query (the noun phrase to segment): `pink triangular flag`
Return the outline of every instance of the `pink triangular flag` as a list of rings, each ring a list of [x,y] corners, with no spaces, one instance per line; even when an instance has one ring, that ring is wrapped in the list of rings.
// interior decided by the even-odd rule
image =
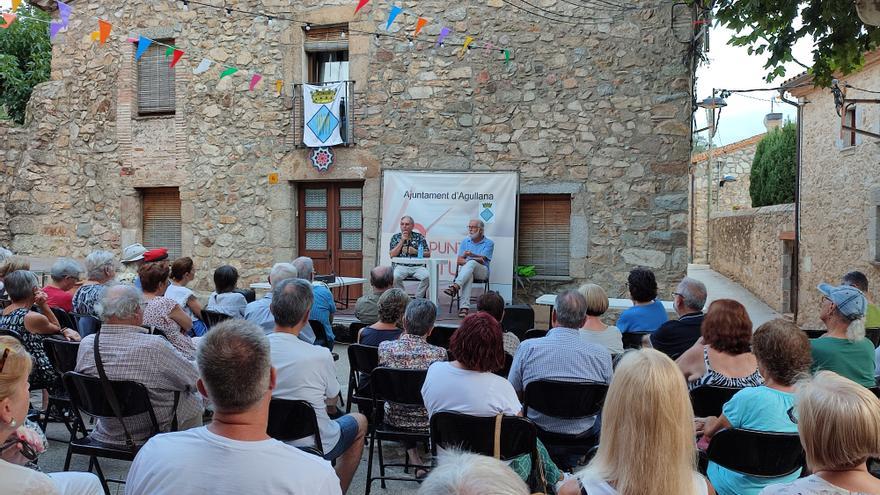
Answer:
[[[16,19],[16,14],[12,13],[3,13],[2,16],[5,22],[5,24],[1,26],[0,27],[4,29],[9,28]]]
[[[249,91],[253,91],[255,87],[260,81],[263,77],[259,74],[255,73],[252,77],[249,86]]]

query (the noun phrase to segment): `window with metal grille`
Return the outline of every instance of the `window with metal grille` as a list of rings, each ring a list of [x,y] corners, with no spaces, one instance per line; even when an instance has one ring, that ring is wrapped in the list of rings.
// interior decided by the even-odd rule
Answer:
[[[521,195],[519,209],[518,265],[534,265],[538,276],[569,276],[571,196],[567,195]]]
[[[166,56],[167,46],[173,46],[174,40],[164,39],[152,44],[137,62],[138,115],[164,115],[175,114],[175,69],[170,67],[171,56]]]
[[[168,249],[168,258],[172,260],[182,256],[181,226],[181,204],[178,188],[151,188],[141,190],[143,210],[143,245],[148,249],[163,247]]]

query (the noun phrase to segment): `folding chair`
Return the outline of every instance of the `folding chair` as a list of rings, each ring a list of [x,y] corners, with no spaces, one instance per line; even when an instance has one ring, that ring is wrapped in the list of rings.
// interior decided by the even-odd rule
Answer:
[[[506,379],[508,377],[512,364],[513,360],[513,356],[505,353],[505,363],[501,369],[494,372],[497,375],[502,377]]]
[[[435,326],[427,338],[428,343],[448,350],[450,345],[451,338],[457,327],[441,326]]]
[[[802,469],[805,462],[805,455],[797,433],[777,433],[731,428],[719,431],[712,438],[707,451],[708,460],[732,471],[761,478],[775,478],[790,475]]]
[[[530,455],[533,465],[540,462],[537,453],[537,430],[533,422],[523,417],[513,416],[478,417],[456,412],[442,411],[431,416],[430,425],[432,452],[436,455],[437,447],[448,449],[456,448],[506,461],[525,455]]]
[[[490,281],[488,277],[485,279],[481,279],[474,276],[472,283],[474,285],[483,284],[483,293],[488,293],[490,289]],[[461,293],[461,289],[455,293],[455,295],[450,298],[449,312],[452,313],[454,304],[456,307],[460,305]],[[456,270],[454,275],[453,280],[457,279],[461,265],[456,265]],[[470,295],[467,296],[473,299]]]
[[[535,314],[534,310],[530,305],[524,304],[519,304],[515,305],[509,305],[505,306],[501,325],[504,331],[513,332],[521,341],[525,337],[525,333],[530,329],[534,328],[535,318]]]
[[[201,319],[205,324],[208,330],[209,330],[215,325],[221,322],[233,318],[227,314],[205,309],[202,309],[201,315]]]
[[[55,387],[49,390],[49,399],[46,409],[39,417],[38,425],[45,432],[50,419],[59,420],[64,423],[69,433],[73,434],[78,423],[73,417],[73,411],[69,395],[61,378],[64,373],[75,369],[80,342],[71,342],[64,340],[49,338],[44,338],[41,344],[51,364],[58,375],[58,379]],[[54,408],[55,414],[51,414]],[[88,434],[84,430],[82,434]]]
[[[649,335],[651,332],[623,332],[622,335],[622,342],[624,349],[639,349],[643,347],[643,339],[645,335]]]
[[[865,328],[865,337],[869,339],[873,344],[876,349],[880,343],[880,328]]]
[[[267,430],[269,436],[280,441],[286,442],[312,436],[314,437],[314,447],[299,447],[300,449],[323,458],[324,454],[316,414],[310,403],[304,400],[288,400],[276,398],[272,398],[270,402]]]
[[[66,311],[60,308],[52,307],[51,310],[55,316],[59,323],[62,328],[69,328],[78,331],[78,327],[76,319],[72,315]]]
[[[101,321],[94,316],[85,314],[71,313],[76,322],[76,327],[81,337],[84,337],[99,332],[101,327]]]
[[[383,402],[390,402],[404,406],[415,407],[424,407],[424,402],[421,394],[421,390],[428,370],[399,369],[384,367],[379,367],[374,369],[371,375],[372,401],[372,428],[370,434],[370,439],[367,471],[368,475],[365,494],[369,495],[373,480],[380,480],[382,488],[386,488],[385,480],[394,480],[422,482],[415,477],[386,476],[385,468],[389,466],[407,468],[411,467],[428,469],[431,467],[410,465],[407,458],[404,464],[396,463],[385,463],[382,448],[382,440],[399,441],[403,440],[430,441],[430,432],[405,430],[389,425],[379,416],[378,411],[383,410]],[[378,451],[380,476],[374,478],[372,470],[374,447],[377,443]]]
[[[720,416],[722,412],[723,405],[737,392],[742,388],[710,386],[705,385],[694,388],[690,392],[690,396],[694,411],[695,417]]]
[[[545,337],[549,330],[535,329],[531,329],[526,331],[522,339],[520,340],[524,341],[529,339]]]
[[[378,365],[379,360],[378,355],[378,347],[362,345],[363,344],[351,344],[348,348],[348,355],[350,368],[347,397],[346,414],[351,411],[352,403],[357,402],[360,411],[367,408],[364,406],[370,406],[372,401],[372,393],[369,388],[370,381],[369,377],[372,372]]]

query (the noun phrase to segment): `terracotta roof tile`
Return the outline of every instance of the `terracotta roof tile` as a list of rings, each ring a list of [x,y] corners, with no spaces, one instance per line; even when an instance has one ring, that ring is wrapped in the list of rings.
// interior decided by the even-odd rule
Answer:
[[[712,153],[713,157],[722,156],[747,147],[757,143],[767,134],[765,132],[746,139],[713,149]],[[692,155],[691,160],[692,163],[698,163],[707,160],[708,156],[708,151],[705,151]]]

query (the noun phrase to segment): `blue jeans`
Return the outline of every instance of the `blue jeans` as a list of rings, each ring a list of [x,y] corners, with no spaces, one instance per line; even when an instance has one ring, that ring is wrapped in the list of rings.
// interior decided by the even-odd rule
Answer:
[[[335,420],[340,426],[340,437],[335,446],[328,452],[324,454],[324,460],[334,460],[343,454],[354,442],[357,436],[358,430],[358,422],[352,415],[345,415]]]

